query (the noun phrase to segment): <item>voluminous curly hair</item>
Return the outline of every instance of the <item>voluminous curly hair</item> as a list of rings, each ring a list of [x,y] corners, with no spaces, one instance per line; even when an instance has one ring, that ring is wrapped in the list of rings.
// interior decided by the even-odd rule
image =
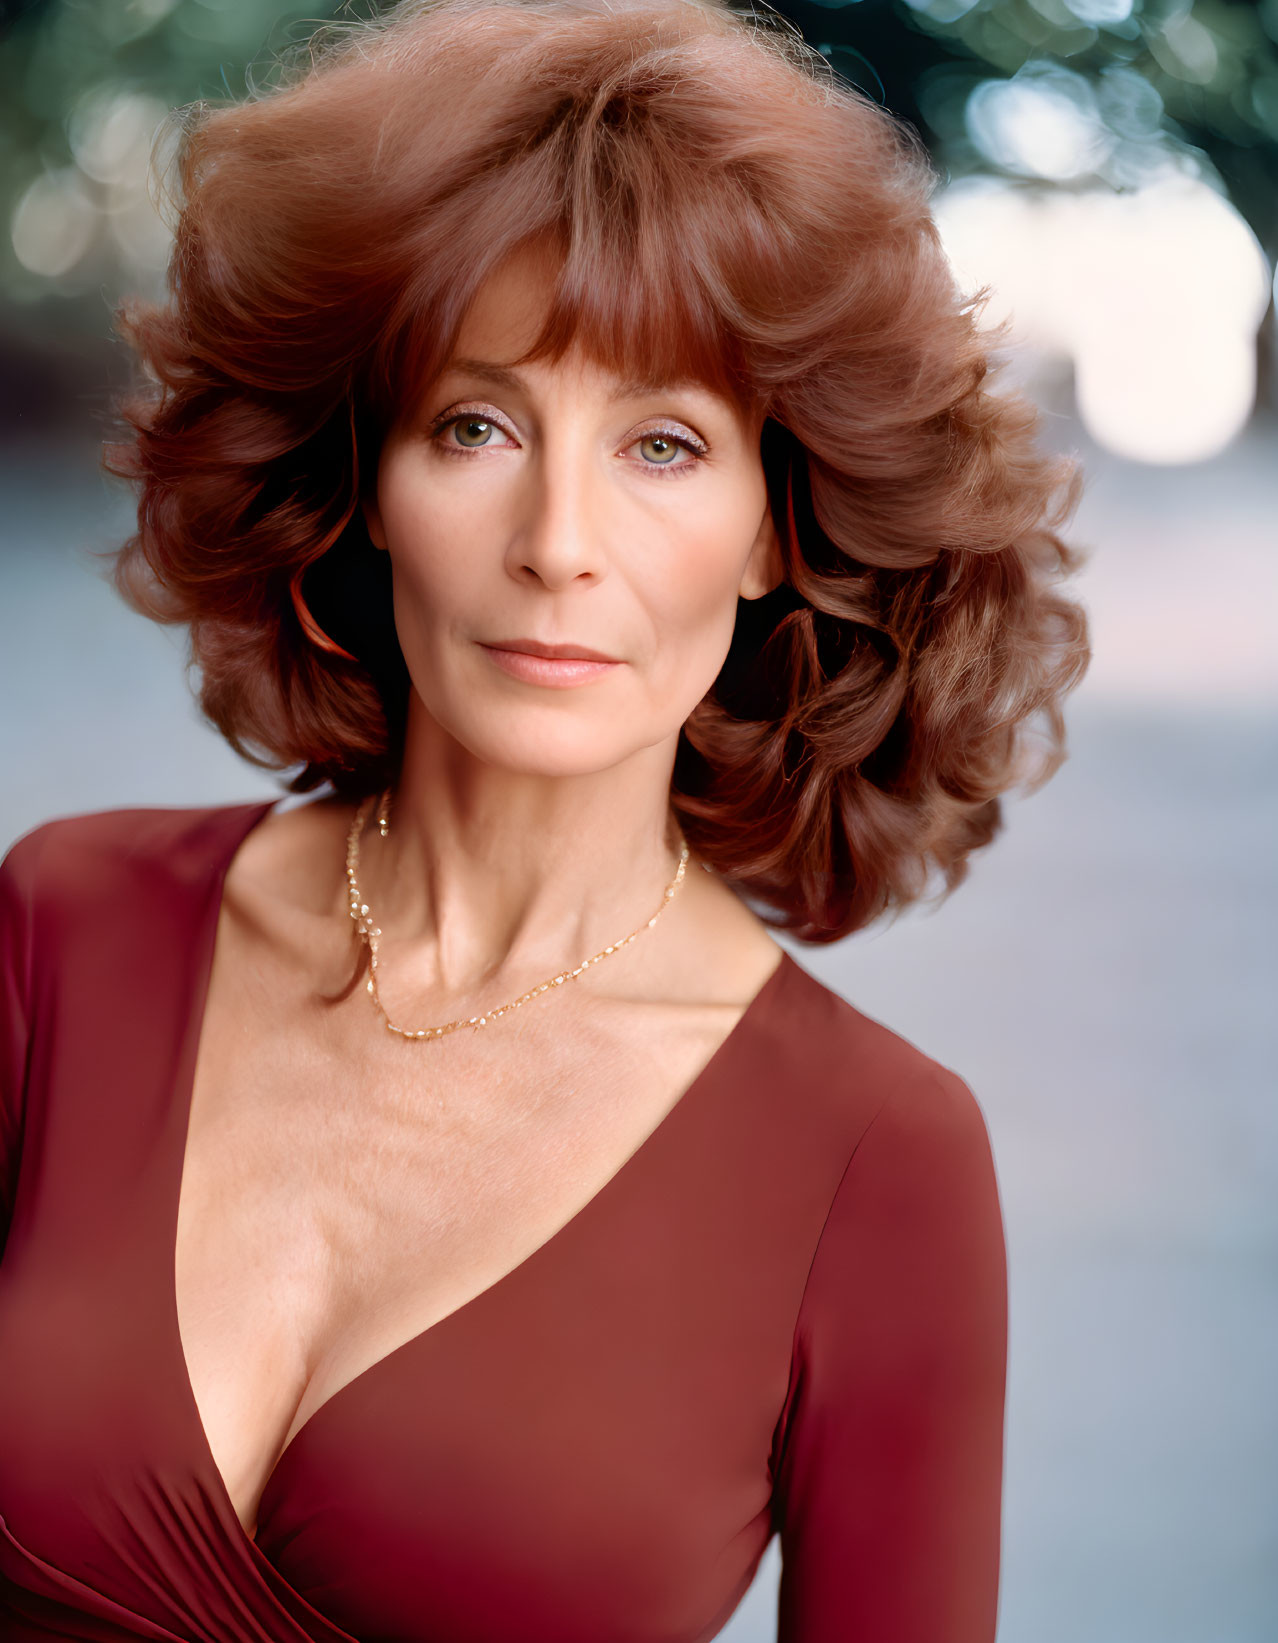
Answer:
[[[742,607],[721,677],[682,728],[671,801],[694,850],[802,941],[830,941],[923,897],[935,867],[947,896],[1002,824],[1000,795],[1018,782],[1037,789],[1066,756],[1061,702],[1089,661],[1086,615],[1054,585],[1081,562],[1057,533],[1078,504],[1079,464],[1038,450],[1034,407],[989,385],[1004,334],[977,330],[987,292],[958,292],[928,207],[937,178],[917,133],[844,83],[775,13],[736,13],[717,0],[408,0],[372,21],[331,25],[281,64],[275,83],[237,103],[179,109],[171,188],[179,202],[166,303],[124,302],[115,325],[145,367],[118,407],[128,432],[104,447],[103,467],[138,487],[138,532],[113,553],[113,582],[132,605],[158,621],[188,624],[203,711],[245,758],[272,769],[301,764],[288,787],[365,795],[394,780],[402,752],[408,680],[395,636],[385,555],[372,551],[359,503],[389,426],[446,363],[470,299],[503,258],[533,240],[557,247],[558,281],[542,333],[523,359],[558,359],[574,344],[617,372],[656,382],[690,376],[764,414],[761,456],[787,573],[777,593]]]

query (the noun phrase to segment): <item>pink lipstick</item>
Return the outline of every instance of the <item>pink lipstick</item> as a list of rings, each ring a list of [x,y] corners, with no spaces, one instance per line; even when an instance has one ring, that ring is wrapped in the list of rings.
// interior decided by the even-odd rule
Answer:
[[[510,639],[486,643],[481,641],[481,647],[496,665],[510,676],[526,683],[554,688],[567,688],[595,681],[622,665],[619,660],[586,646],[573,643],[547,644],[535,640]]]

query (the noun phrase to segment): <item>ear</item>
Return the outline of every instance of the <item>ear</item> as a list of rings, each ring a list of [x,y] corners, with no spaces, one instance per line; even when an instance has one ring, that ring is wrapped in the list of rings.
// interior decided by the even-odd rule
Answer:
[[[762,520],[739,586],[739,597],[749,600],[761,598],[777,587],[784,580],[784,569],[779,542],[770,506],[765,506]]]
[[[386,551],[386,541],[380,513],[375,495],[367,494],[361,497],[361,505],[369,537],[376,549]]]

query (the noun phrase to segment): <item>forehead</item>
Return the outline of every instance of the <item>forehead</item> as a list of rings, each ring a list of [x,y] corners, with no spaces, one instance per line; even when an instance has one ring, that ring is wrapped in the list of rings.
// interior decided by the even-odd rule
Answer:
[[[540,370],[559,369],[600,380],[609,399],[618,401],[668,389],[707,394],[739,412],[748,412],[747,398],[732,380],[724,353],[703,335],[692,345],[688,315],[679,313],[679,290],[663,288],[648,306],[658,308],[648,342],[625,323],[625,305],[633,299],[633,291],[621,294],[618,306],[609,301],[615,271],[600,269],[588,289],[588,301],[575,303],[565,285],[563,260],[541,247],[523,246],[485,276],[463,313],[451,350],[439,374],[463,374],[516,390]]]
[[[487,273],[476,290],[464,314],[456,339],[456,354],[490,359],[516,357],[535,340],[552,307],[558,271],[548,252],[525,246]]]
[[[605,397],[612,402],[619,402],[662,391],[684,391],[720,397],[712,387],[688,376],[673,377],[657,370],[641,375],[618,372],[607,365],[580,355],[571,355],[556,366],[541,365],[541,369],[562,369],[588,376],[593,375],[600,380]],[[479,357],[454,354],[441,373],[441,379],[455,375],[490,383],[494,386],[518,392],[524,390],[538,369],[537,363],[517,368]]]

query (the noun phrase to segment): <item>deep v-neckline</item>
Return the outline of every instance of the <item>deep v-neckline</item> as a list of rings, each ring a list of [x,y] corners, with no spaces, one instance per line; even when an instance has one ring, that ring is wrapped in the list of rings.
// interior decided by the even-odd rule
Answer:
[[[589,1199],[527,1256],[457,1307],[389,1350],[336,1389],[315,1408],[277,1454],[259,1494],[255,1516],[259,1528],[268,1498],[285,1462],[333,1404],[357,1395],[391,1364],[430,1342],[529,1271],[565,1244],[591,1215],[597,1215],[676,1127],[711,1089],[728,1060],[755,1026],[768,1003],[797,964],[783,948],[779,960],[697,1074],[627,1158]],[[207,1011],[220,917],[231,863],[251,833],[281,801],[272,800],[252,805],[216,862],[194,949],[198,957],[191,970],[185,1017],[190,1025],[178,1085],[180,1105],[176,1125],[176,1163],[167,1232],[168,1310],[183,1396],[201,1447],[202,1459],[222,1507],[247,1543],[260,1553],[257,1539],[243,1526],[213,1453],[193,1386],[180,1331],[176,1278],[177,1230],[199,1052]]]

